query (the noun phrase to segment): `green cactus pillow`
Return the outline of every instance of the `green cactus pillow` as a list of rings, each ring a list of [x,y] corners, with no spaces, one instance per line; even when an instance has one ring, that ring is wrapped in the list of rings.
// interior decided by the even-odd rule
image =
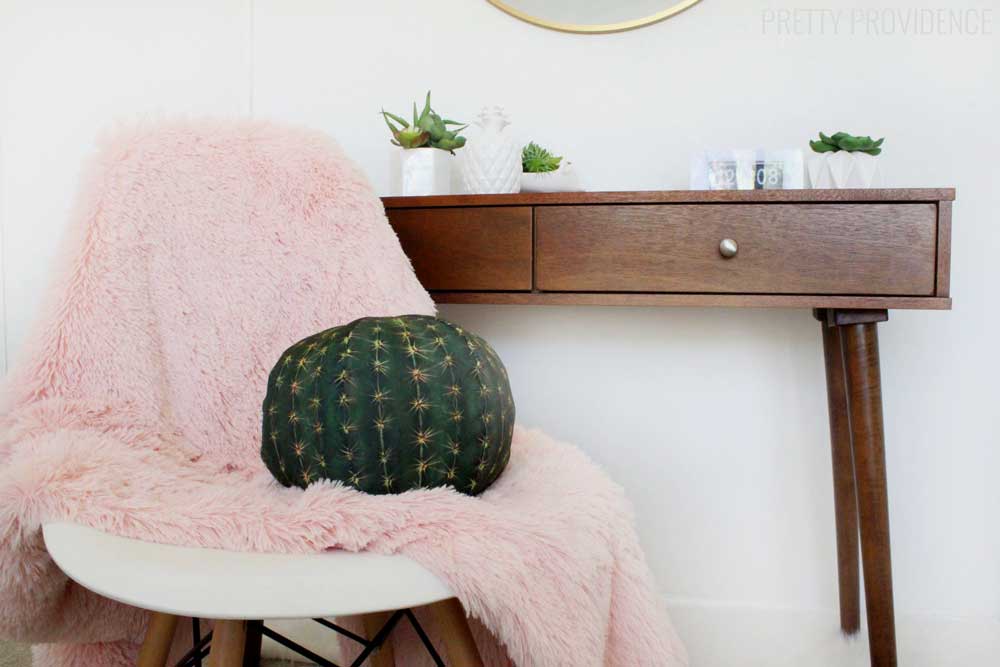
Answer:
[[[270,374],[263,409],[263,438],[261,455],[269,470],[282,485],[304,487],[320,479],[337,480],[370,494],[397,493],[416,488],[450,486],[471,496],[482,492],[500,475],[509,458],[515,412],[506,370],[495,352],[483,339],[448,322],[429,316],[409,315],[390,318],[364,318],[311,336],[288,348]]]

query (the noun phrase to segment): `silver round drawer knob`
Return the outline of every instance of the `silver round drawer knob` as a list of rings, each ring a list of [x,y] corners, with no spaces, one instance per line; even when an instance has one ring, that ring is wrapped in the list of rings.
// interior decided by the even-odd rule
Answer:
[[[719,245],[719,253],[725,258],[732,258],[736,256],[738,252],[738,245],[735,240],[726,238],[721,241]]]

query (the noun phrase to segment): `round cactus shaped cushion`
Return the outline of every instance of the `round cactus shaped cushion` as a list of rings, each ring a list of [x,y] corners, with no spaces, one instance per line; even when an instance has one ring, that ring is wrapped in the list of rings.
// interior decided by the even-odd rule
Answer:
[[[382,317],[364,318],[308,337],[287,349],[270,374],[263,409],[262,459],[281,485],[305,487],[319,479],[336,480],[371,494],[399,493],[410,489],[449,486],[472,496],[482,492],[501,474],[509,459],[515,413],[506,370],[493,349],[480,337],[440,319],[419,314],[388,318]]]

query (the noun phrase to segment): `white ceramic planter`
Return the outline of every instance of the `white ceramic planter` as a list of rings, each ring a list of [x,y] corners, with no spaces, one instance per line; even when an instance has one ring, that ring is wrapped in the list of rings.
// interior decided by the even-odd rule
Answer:
[[[520,192],[572,192],[581,190],[578,178],[570,163],[566,162],[554,171],[537,173],[521,173]]]
[[[393,196],[422,196],[451,194],[451,172],[454,156],[446,151],[434,148],[405,149],[394,147],[391,152],[390,165],[390,189]]]
[[[810,155],[807,168],[811,187],[815,189],[878,188],[883,187],[883,177],[879,157],[863,153],[839,152]]]

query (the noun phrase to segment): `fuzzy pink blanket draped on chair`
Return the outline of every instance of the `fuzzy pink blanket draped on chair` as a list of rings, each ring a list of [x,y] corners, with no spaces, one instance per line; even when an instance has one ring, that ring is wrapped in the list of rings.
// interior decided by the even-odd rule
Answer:
[[[416,280],[371,188],[357,168],[322,134],[254,122],[181,122],[123,130],[106,142],[88,174],[63,252],[61,277],[49,296],[35,333],[5,385],[0,437],[0,636],[36,643],[36,666],[109,667],[133,664],[146,613],[103,599],[68,581],[47,555],[39,528],[45,521],[70,520],[124,536],[172,544],[258,551],[305,552],[334,548],[408,554],[447,581],[469,611],[488,665],[671,667],[687,663],[650,579],[622,491],[577,450],[534,431],[517,429],[510,466],[495,486],[477,499],[441,489],[374,498],[328,482],[302,490],[281,488],[272,481],[259,459],[260,409],[268,370],[284,348],[308,334],[364,316],[433,312],[433,304]]]

